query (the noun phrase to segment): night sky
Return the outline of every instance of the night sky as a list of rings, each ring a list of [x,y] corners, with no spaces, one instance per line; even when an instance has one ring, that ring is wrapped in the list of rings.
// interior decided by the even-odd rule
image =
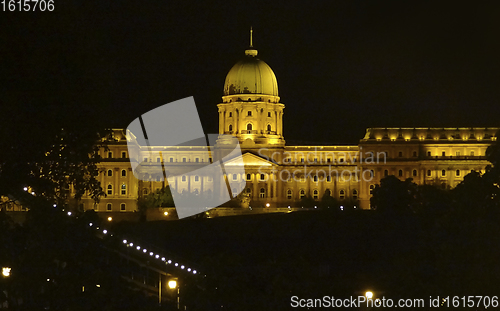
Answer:
[[[285,104],[284,135],[289,144],[299,141],[306,143],[356,144],[368,127],[442,127],[499,126],[500,98],[500,2],[416,1],[246,1],[235,5],[231,2],[122,0],[118,1],[55,0],[55,12],[0,12],[0,100],[3,123],[7,116],[22,128],[30,128],[29,117],[55,116],[60,122],[91,117],[112,127],[125,127],[140,114],[171,101],[194,95],[206,133],[216,133],[218,128],[217,105],[220,101],[226,74],[243,55],[248,45],[250,25],[254,27],[254,45],[259,51],[259,57],[270,65],[277,77],[281,101]]]

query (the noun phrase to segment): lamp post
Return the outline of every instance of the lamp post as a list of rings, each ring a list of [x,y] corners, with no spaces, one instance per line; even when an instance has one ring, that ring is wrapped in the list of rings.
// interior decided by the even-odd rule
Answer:
[[[178,283],[178,279],[170,279],[167,284],[169,289],[173,290],[177,289],[177,310],[180,310],[180,288]]]

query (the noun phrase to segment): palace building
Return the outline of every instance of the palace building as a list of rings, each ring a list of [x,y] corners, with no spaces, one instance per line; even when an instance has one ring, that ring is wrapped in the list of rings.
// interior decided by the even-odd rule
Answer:
[[[430,183],[450,187],[456,186],[471,170],[482,171],[488,163],[485,156],[486,148],[495,140],[499,128],[369,128],[358,145],[288,146],[283,135],[283,121],[285,105],[280,102],[277,79],[270,66],[258,58],[258,51],[250,45],[241,61],[233,66],[226,76],[221,103],[217,104],[219,120],[219,134],[228,134],[237,138],[240,144],[245,174],[230,174],[224,178],[245,183],[245,191],[254,205],[277,207],[298,206],[302,198],[307,196],[319,201],[326,193],[339,201],[353,202],[358,208],[369,209],[371,190],[384,176],[393,175],[403,180],[411,177],[418,184]],[[137,210],[137,199],[168,185],[177,192],[204,193],[211,191],[214,181],[208,176],[190,176],[178,175],[168,178],[168,182],[153,174],[146,180],[139,180],[134,176],[130,162],[127,145],[133,137],[127,134],[125,129],[113,129],[113,138],[108,141],[108,150],[101,149],[100,182],[106,194],[97,204],[89,198],[82,199],[84,209],[111,212],[129,212]],[[186,165],[203,167],[213,161],[205,146],[150,146],[159,150],[168,150],[168,157],[153,157],[145,150],[139,157],[144,164],[153,166],[168,162],[171,167],[182,167]]]

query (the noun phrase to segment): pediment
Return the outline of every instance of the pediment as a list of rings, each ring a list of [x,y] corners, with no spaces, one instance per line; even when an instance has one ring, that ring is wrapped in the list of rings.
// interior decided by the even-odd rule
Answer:
[[[241,166],[242,160],[244,164],[246,166],[266,166],[270,167],[273,166],[277,166],[276,164],[262,157],[253,154],[249,152],[248,152],[240,156],[239,156],[230,160],[226,162],[224,162],[224,166]]]

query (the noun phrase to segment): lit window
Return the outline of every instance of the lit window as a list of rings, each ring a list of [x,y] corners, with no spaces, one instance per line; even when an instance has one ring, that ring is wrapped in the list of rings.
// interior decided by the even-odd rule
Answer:
[[[314,190],[313,193],[313,199],[318,199],[318,190]]]
[[[260,191],[260,196],[259,194],[260,198],[265,198],[266,197],[266,193],[264,188],[261,188]]]
[[[122,184],[121,187],[121,195],[126,195],[126,188],[127,188],[126,184]]]
[[[109,177],[113,176],[113,174],[112,170],[108,170],[107,172],[107,176]]]
[[[120,205],[120,209],[121,211],[125,211],[126,209],[126,204],[125,203],[121,203]]]
[[[358,198],[358,192],[355,188],[352,192],[352,196],[353,200],[357,200]]]
[[[121,176],[124,177],[126,177],[126,170],[122,170],[121,172]]]
[[[340,190],[339,194],[339,198],[342,200],[345,199],[345,191],[344,190]]]
[[[108,195],[112,195],[113,193],[113,187],[110,183],[107,187],[107,193]]]
[[[291,189],[288,189],[287,192],[287,199],[290,199],[288,200],[292,199],[293,195],[292,197],[293,194]]]
[[[112,209],[112,204],[111,203],[107,203],[106,208],[107,211],[111,211]]]
[[[246,174],[246,180],[249,181],[251,180],[251,174]]]

